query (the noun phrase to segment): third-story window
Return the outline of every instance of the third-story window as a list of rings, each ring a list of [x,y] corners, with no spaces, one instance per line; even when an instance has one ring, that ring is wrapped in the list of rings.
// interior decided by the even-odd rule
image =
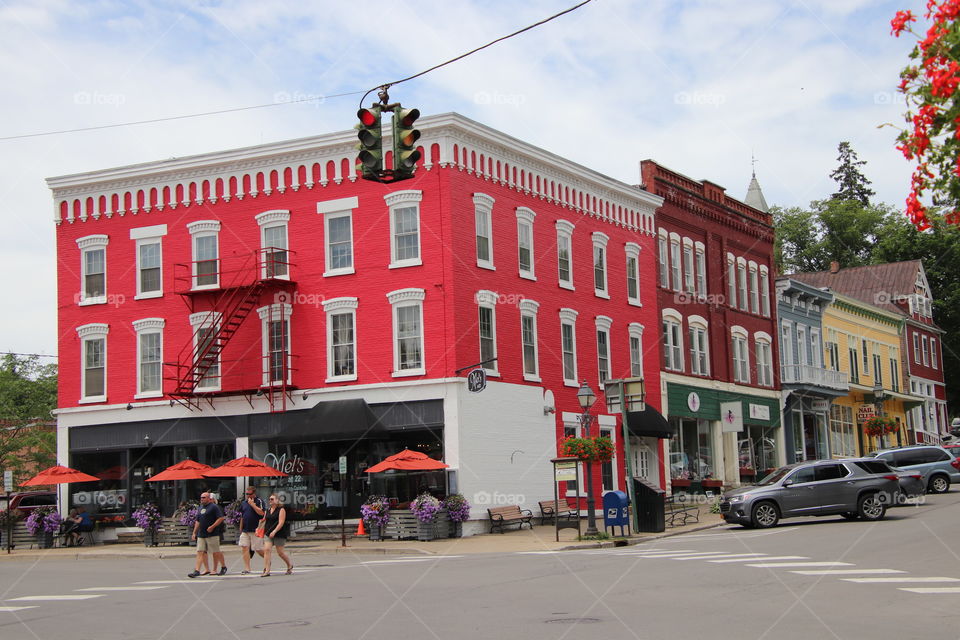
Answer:
[[[325,257],[324,276],[346,275],[355,273],[353,255],[352,214],[359,204],[358,196],[346,198],[317,202],[317,213],[324,216],[324,253]]]
[[[727,254],[727,265],[728,303],[731,308],[736,308],[737,304],[736,285],[736,265],[735,260],[732,254]]]
[[[187,227],[192,238],[193,252],[193,288],[213,288],[219,286],[219,253],[218,236],[220,229],[220,221],[208,221],[190,222]]]
[[[106,249],[108,242],[108,235],[92,235],[81,238],[76,241],[81,251],[81,268],[82,278],[81,291],[78,302],[82,304],[106,303]]]
[[[559,286],[569,289],[573,289],[572,260],[572,234],[575,226],[567,220],[557,220],[556,224],[557,234],[558,268]]]
[[[758,314],[760,310],[759,305],[759,281],[757,267],[755,263],[751,262],[749,265],[749,273],[750,281],[749,285],[750,291],[750,311],[753,313]]]
[[[606,234],[599,232],[592,233],[593,243],[593,257],[594,283],[595,295],[602,297],[609,297],[607,286],[607,264],[606,251],[609,238]]]
[[[670,240],[670,257],[671,279],[671,286],[673,290],[680,291],[682,287],[681,278],[682,274],[681,259],[681,245],[679,237],[673,234]]]
[[[289,274],[289,263],[287,243],[287,223],[272,223],[262,227],[262,249],[263,273],[265,278],[286,278]]]
[[[739,258],[737,265],[737,277],[738,287],[739,309],[745,311],[748,309],[748,297],[747,274],[747,269],[746,262]]]
[[[358,306],[358,299],[354,297],[342,297],[324,300],[323,304],[327,319],[327,340],[328,380],[356,380],[356,310]]]
[[[520,207],[516,209],[518,242],[519,275],[524,278],[535,279],[534,262],[534,243],[533,228],[535,216],[534,212],[524,207]]]
[[[639,245],[635,243],[629,242],[625,244],[626,261],[627,283],[627,298],[629,303],[637,305],[641,305],[640,294],[639,255],[641,250]]]
[[[770,289],[769,276],[767,267],[762,265],[758,268],[760,269],[759,282],[760,289],[761,311],[762,315],[766,317],[770,317],[771,310],[770,305]]]
[[[130,230],[130,239],[136,241],[137,277],[137,299],[157,297],[162,295],[162,238],[167,232],[167,225],[154,225],[156,226],[134,228]]]
[[[937,342],[936,338],[932,337],[930,339],[930,366],[934,369],[938,369],[938,363]]]
[[[422,191],[407,190],[392,193],[383,197],[390,210],[391,247],[391,268],[422,265],[420,250],[420,212],[419,203],[422,199]]]
[[[492,222],[492,208],[495,201],[492,197],[482,193],[476,193],[472,196],[475,207],[475,238],[477,266],[490,269],[494,269]]]
[[[694,267],[694,255],[692,243],[688,239],[684,239],[683,251],[684,287],[685,291],[692,294],[696,294],[696,283]]]
[[[699,297],[704,297],[708,295],[706,276],[705,255],[705,248],[702,243],[696,242],[695,247],[696,291]]]

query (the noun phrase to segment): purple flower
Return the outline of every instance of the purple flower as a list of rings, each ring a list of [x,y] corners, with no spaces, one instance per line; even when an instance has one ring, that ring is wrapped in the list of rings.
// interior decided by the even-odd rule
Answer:
[[[369,497],[361,507],[361,517],[368,525],[381,527],[386,525],[389,520],[389,511],[390,509],[388,500],[383,496],[378,496],[374,495]]]
[[[25,524],[28,531],[33,535],[37,535],[42,532],[49,533],[55,533],[59,530],[62,520],[59,514],[53,506],[48,507],[43,507],[33,510],[28,517]]]
[[[420,494],[411,504],[410,508],[419,521],[425,523],[429,523],[434,521],[438,512],[440,511],[440,504],[438,500],[428,493]]]
[[[160,525],[162,521],[162,517],[158,509],[155,504],[149,502],[144,504],[131,514],[137,525],[146,531],[159,529]]]
[[[469,519],[470,511],[470,506],[468,502],[462,494],[450,494],[443,502],[443,506],[447,511],[449,519],[453,522],[463,522]]]
[[[242,515],[240,508],[242,501],[238,499],[230,503],[226,508],[224,512],[225,516],[225,523],[237,526],[239,525]]]

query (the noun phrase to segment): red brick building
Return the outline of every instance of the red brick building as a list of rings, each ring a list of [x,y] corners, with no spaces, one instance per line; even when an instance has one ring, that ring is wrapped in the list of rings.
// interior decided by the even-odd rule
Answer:
[[[354,171],[356,133],[340,133],[49,179],[56,205],[61,375],[58,423],[60,459],[90,473],[120,468],[113,483],[75,492],[73,499],[104,505],[103,512],[124,512],[146,500],[158,500],[168,512],[185,494],[183,485],[144,482],[150,475],[187,456],[213,465],[246,454],[292,472],[279,486],[303,513],[339,507],[344,494],[351,514],[372,490],[398,496],[417,489],[463,492],[476,506],[475,517],[485,516],[484,503],[519,502],[528,508],[553,495],[550,464],[560,437],[577,429],[577,388],[584,379],[599,393],[606,378],[645,377],[650,406],[660,408],[654,212],[661,199],[457,115],[447,114],[419,120],[423,158],[413,179],[390,185],[358,180]],[[363,470],[404,447],[424,451],[450,464],[450,471],[416,479],[417,487],[372,481]],[[618,441],[617,465],[597,465],[597,482],[606,489],[624,487],[622,440],[616,420],[598,401],[599,427]],[[467,392],[464,377],[482,361],[489,383],[482,393]],[[338,473],[340,455],[349,460],[346,478]],[[225,483],[216,488],[228,499],[236,487]]]
[[[641,162],[643,188],[665,199],[657,214],[657,291],[663,355],[661,393],[670,424],[678,431],[670,441],[669,468],[673,488],[711,489],[740,482],[741,472],[749,480],[764,469],[784,463],[783,434],[780,417],[780,385],[774,290],[772,221],[755,180],[750,185],[752,207],[727,195],[723,187],[707,181],[695,181],[648,160]]]

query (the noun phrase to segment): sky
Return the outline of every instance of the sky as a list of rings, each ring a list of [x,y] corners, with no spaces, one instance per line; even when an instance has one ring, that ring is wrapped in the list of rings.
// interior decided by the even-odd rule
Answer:
[[[0,258],[10,278],[0,325],[0,352],[57,354],[54,203],[44,178],[346,130],[353,126],[360,96],[372,87],[408,77],[577,4],[578,0],[395,0],[390,2],[262,0],[129,0],[0,0],[0,138],[169,117],[264,104],[276,106],[225,114],[90,131],[0,141]],[[837,144],[848,140],[863,161],[879,201],[903,208],[911,169],[894,146],[905,105],[895,88],[913,41],[891,37],[889,21],[900,8],[923,14],[923,3],[909,0],[594,0],[579,10],[392,89],[390,98],[429,114],[456,112],[629,184],[639,183],[639,161],[649,158],[695,179],[709,179],[742,200],[754,168],[769,205],[805,206],[834,192],[829,173],[836,167]]]

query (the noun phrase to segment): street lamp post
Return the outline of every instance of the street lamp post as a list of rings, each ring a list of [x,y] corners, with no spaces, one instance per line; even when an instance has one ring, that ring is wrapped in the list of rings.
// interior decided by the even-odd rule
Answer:
[[[593,417],[590,413],[590,408],[596,400],[596,396],[585,380],[577,392],[577,399],[583,411],[581,418],[581,425],[583,429],[583,437],[590,438],[590,427]],[[593,484],[592,461],[588,459],[586,465],[587,510],[588,522],[584,536],[594,536],[598,534],[595,513],[595,500]]]

